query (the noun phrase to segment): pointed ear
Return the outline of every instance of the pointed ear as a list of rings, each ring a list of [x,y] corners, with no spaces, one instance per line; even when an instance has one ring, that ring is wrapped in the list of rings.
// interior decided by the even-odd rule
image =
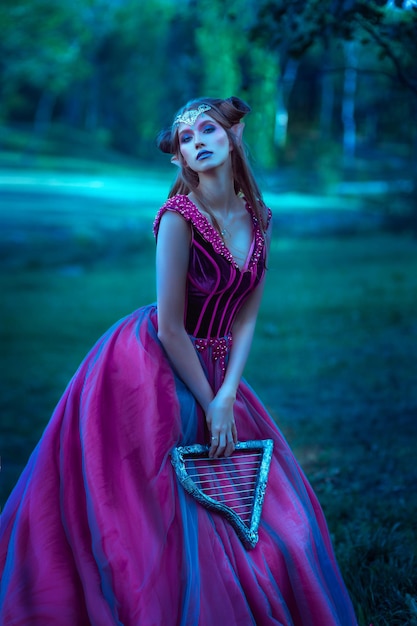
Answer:
[[[239,144],[240,143],[241,143],[243,135],[243,132],[245,125],[243,122],[238,122],[240,123],[234,124],[231,128],[231,130],[236,137]]]
[[[180,168],[182,167],[179,159],[175,154],[171,159],[171,163],[175,165]]]

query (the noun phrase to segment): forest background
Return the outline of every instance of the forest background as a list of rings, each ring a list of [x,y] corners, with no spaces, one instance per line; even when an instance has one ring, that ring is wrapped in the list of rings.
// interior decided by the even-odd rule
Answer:
[[[319,496],[326,514],[340,564],[362,626],[417,624],[417,557],[416,434],[417,378],[414,352],[417,342],[417,2],[413,0],[228,0],[2,0],[0,7],[0,231],[1,443],[2,466],[0,496],[2,505],[38,439],[66,383],[93,342],[116,319],[154,298],[152,217],[165,198],[173,175],[168,159],[154,148],[157,131],[170,125],[175,110],[194,96],[241,96],[253,106],[244,131],[253,165],[276,219],[269,269],[270,274],[252,356],[246,374],[284,431]]]

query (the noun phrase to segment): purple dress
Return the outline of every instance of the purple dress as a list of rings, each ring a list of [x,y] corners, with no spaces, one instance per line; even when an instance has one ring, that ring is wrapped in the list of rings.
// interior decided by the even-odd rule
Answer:
[[[157,336],[157,309],[152,305],[139,309],[114,325],[90,351],[71,381],[5,507],[1,520],[0,551],[0,626],[256,626],[355,626],[356,618],[336,564],[324,516],[312,490],[276,424],[245,381],[240,384],[235,405],[235,417],[240,440],[273,438],[274,449],[256,548],[247,552],[228,521],[216,512],[210,512],[190,497],[179,484],[170,461],[170,451],[175,445],[207,442],[205,419],[200,407],[173,369]],[[185,318],[186,327],[214,390],[222,383],[232,340],[231,329],[236,312],[264,275],[265,266],[264,238],[253,215],[253,244],[244,267],[240,270],[215,230],[185,195],[169,199],[156,216],[154,228],[157,235],[161,215],[168,210],[179,212],[192,229]]]

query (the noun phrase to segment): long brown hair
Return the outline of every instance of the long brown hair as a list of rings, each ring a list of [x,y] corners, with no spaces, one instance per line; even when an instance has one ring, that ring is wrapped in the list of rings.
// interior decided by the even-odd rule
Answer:
[[[234,187],[236,194],[242,195],[249,204],[258,220],[263,231],[266,227],[267,211],[259,188],[253,174],[244,149],[241,143],[231,129],[235,124],[239,123],[242,119],[251,109],[244,101],[237,97],[233,97],[226,99],[204,98],[195,99],[190,101],[178,111],[177,116],[187,111],[197,109],[202,103],[211,107],[207,114],[218,122],[225,130],[232,146],[231,158]],[[157,144],[160,150],[166,153],[175,155],[181,165],[176,179],[169,192],[168,197],[180,194],[189,194],[192,190],[195,194],[199,183],[199,178],[197,173],[187,166],[181,154],[178,133],[178,125],[174,123],[171,128],[161,131],[157,139]]]

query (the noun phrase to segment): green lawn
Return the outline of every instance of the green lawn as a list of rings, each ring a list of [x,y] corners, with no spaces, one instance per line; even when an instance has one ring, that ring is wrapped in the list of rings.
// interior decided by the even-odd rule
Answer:
[[[417,343],[417,240],[411,236],[376,233],[347,237],[293,237],[275,232],[270,261],[268,282],[253,348],[246,374],[288,438],[322,502],[335,544],[338,558],[357,610],[360,626],[417,625],[417,576],[414,564],[417,554],[416,434],[417,382],[415,351]],[[141,305],[154,300],[154,245],[151,234],[153,203],[141,214],[136,214],[130,201],[126,215],[118,206],[106,203],[101,211],[88,203],[60,203],[61,217],[53,221],[54,210],[38,203],[38,211],[30,213],[28,199],[25,195],[18,210],[5,212],[2,247],[1,299],[1,439],[2,475],[0,499],[3,503],[69,379],[87,350],[113,322]]]

